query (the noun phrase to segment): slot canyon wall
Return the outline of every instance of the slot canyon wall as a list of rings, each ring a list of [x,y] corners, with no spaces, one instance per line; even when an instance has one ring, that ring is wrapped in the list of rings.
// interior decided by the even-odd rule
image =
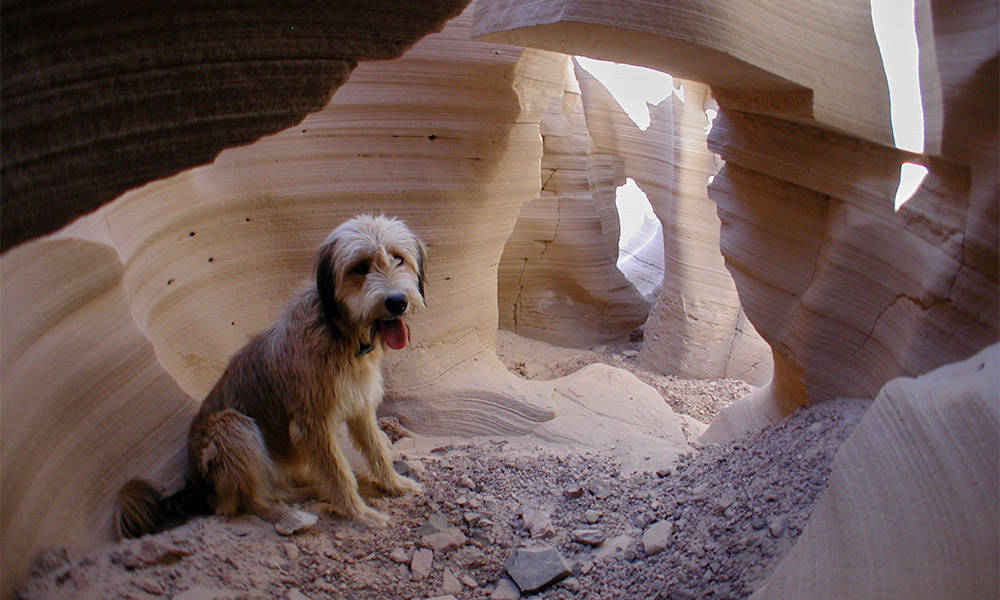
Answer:
[[[517,435],[600,446],[616,443],[626,464],[657,468],[689,449],[677,418],[654,390],[625,372],[597,367],[551,382],[529,382],[510,373],[496,356],[498,262],[524,202],[539,196],[542,150],[540,123],[553,99],[563,96],[569,62],[562,54],[469,40],[471,9],[396,60],[361,64],[324,108],[278,134],[221,153],[213,162],[137,188],[54,234],[10,248],[3,256],[3,455],[4,589],[23,576],[37,551],[55,543],[79,552],[109,539],[115,490],[128,478],[141,475],[166,489],[179,482],[186,431],[191,415],[236,350],[254,334],[271,324],[293,290],[309,277],[315,248],[336,224],[359,211],[384,211],[405,219],[428,243],[427,310],[413,319],[411,346],[389,358],[385,411],[420,433]],[[607,410],[602,399],[613,392],[632,398],[619,410]]]
[[[769,382],[771,371],[770,349],[743,314],[734,284],[719,249],[720,224],[714,203],[707,197],[706,180],[718,170],[713,154],[707,149],[705,109],[711,106],[707,86],[690,81],[680,81],[686,101],[674,93],[651,111],[649,129],[641,130],[600,82],[574,62],[563,97],[554,99],[540,125],[543,138],[542,187],[538,198],[525,203],[500,263],[498,300],[501,327],[554,344],[583,347],[622,340],[646,321],[640,363],[652,370],[671,375],[700,378],[727,377],[744,379],[757,386]],[[614,191],[631,176],[647,196],[663,230],[662,285],[652,308],[617,268],[619,227]]]
[[[130,476],[145,475],[164,487],[176,484],[188,419],[233,352],[273,319],[292,290],[308,277],[314,248],[335,224],[360,210],[392,212],[409,222],[428,244],[428,310],[414,319],[412,346],[390,358],[386,411],[421,433],[503,434],[596,444],[568,423],[604,423],[634,462],[657,446],[664,461],[688,449],[668,407],[633,377],[598,367],[552,382],[529,382],[508,373],[494,353],[497,324],[570,346],[622,339],[649,315],[640,362],[661,372],[701,377],[742,377],[763,387],[718,418],[705,439],[726,439],[774,420],[803,403],[841,396],[876,398],[836,466],[830,488],[800,544],[759,593],[762,598],[845,593],[837,577],[851,579],[851,593],[905,597],[901,571],[853,572],[859,546],[868,565],[889,554],[923,566],[944,554],[947,568],[925,570],[920,589],[945,590],[954,578],[995,585],[997,507],[997,353],[981,350],[997,341],[997,8],[989,2],[916,2],[927,137],[923,156],[893,149],[886,87],[866,1],[741,4],[729,2],[605,2],[482,0],[460,14],[467,2],[360,3],[206,13],[197,5],[150,6],[107,19],[117,4],[90,7],[87,15],[47,2],[3,6],[2,448],[3,594],[22,578],[37,550],[56,543],[81,550],[108,539],[114,490]],[[664,284],[652,308],[615,268],[618,231],[613,195],[627,175],[643,187],[664,229]],[[571,62],[570,53],[653,67],[682,78],[687,102],[672,96],[653,109],[653,126],[639,132],[599,83]],[[955,505],[917,543],[891,527],[896,512],[861,509],[888,505],[932,520],[937,505]],[[914,198],[895,213],[891,201],[903,161],[921,162],[931,170]],[[602,393],[633,398],[619,413],[602,416]],[[706,141],[703,120],[710,92],[721,111]],[[49,237],[27,241],[103,204],[103,208]],[[714,152],[726,162],[709,188],[703,185],[716,168]],[[80,23],[71,36],[58,35],[61,23]],[[817,32],[817,22],[842,34],[837,39]]]
[[[540,195],[524,204],[514,229],[506,244],[499,268],[498,302],[501,327],[522,335],[564,346],[588,347],[624,339],[645,321],[649,310],[648,304],[617,267],[619,222],[615,201],[615,187],[624,183],[624,163],[620,157],[599,153],[589,135],[576,75],[568,69],[563,93],[551,101],[540,123],[543,146]]]
[[[925,112],[925,154],[916,155],[893,148],[887,87],[866,1],[797,3],[781,14],[772,6],[707,2],[629,3],[629,11],[591,0],[567,0],[545,3],[487,0],[476,3],[475,34],[486,39],[651,67],[709,85],[721,108],[707,143],[726,163],[708,188],[721,220],[721,248],[747,317],[774,352],[772,381],[733,405],[711,424],[702,441],[729,439],[773,421],[800,405],[835,397],[874,397],[876,403],[838,456],[831,482],[800,542],[755,597],[952,597],[952,593],[997,593],[998,544],[998,367],[995,345],[998,337],[997,10],[995,3],[916,2],[921,88]],[[896,212],[892,202],[903,161],[924,164],[929,172],[915,195]],[[914,383],[907,379],[937,369]]]

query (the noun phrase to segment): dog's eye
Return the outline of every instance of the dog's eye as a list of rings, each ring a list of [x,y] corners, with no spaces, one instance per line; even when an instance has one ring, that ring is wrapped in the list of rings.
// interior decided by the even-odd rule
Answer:
[[[395,254],[391,256],[395,262],[395,265],[399,265],[403,263],[404,259],[399,255]]]
[[[368,262],[362,262],[357,264],[357,265],[353,267],[352,272],[359,275],[365,275],[369,272],[370,266]]]

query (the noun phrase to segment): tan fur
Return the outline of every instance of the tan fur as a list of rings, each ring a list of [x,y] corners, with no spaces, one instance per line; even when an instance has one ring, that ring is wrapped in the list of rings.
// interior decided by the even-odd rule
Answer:
[[[319,249],[316,264],[316,283],[299,292],[276,323],[239,350],[204,402],[190,429],[188,451],[191,477],[195,484],[213,492],[216,512],[227,514],[244,511],[267,515],[280,507],[279,490],[300,473],[307,473],[320,494],[340,514],[370,525],[383,525],[388,517],[366,505],[359,494],[355,477],[333,433],[343,422],[369,465],[375,484],[390,495],[420,490],[419,484],[394,472],[387,438],[378,428],[375,411],[384,393],[380,365],[386,346],[378,322],[392,317],[385,299],[403,297],[408,302],[403,317],[423,305],[422,282],[425,251],[421,242],[401,221],[379,216],[358,216],[335,229]],[[368,265],[366,274],[358,265]]]

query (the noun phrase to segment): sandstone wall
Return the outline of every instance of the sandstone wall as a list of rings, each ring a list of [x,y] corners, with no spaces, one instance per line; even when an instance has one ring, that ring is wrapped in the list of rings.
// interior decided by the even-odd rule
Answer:
[[[462,10],[469,0],[432,0],[415,4],[393,0],[330,2],[297,1],[249,6],[244,3],[97,1],[71,2],[14,2],[5,5],[2,23],[2,92],[3,114],[2,245],[4,249],[57,228],[136,186],[212,160],[223,148],[244,144],[291,126],[326,104],[332,91],[344,82],[359,60],[393,58]]]
[[[771,378],[771,352],[741,310],[736,288],[719,251],[719,223],[714,204],[707,198],[706,181],[717,169],[715,158],[706,145],[706,108],[712,105],[706,85],[683,81],[685,101],[674,95],[651,111],[651,126],[643,132],[630,120],[609,92],[588,72],[576,65],[568,80],[573,85],[562,98],[554,99],[541,123],[544,146],[541,197],[525,204],[500,264],[500,326],[526,336],[566,346],[587,346],[621,340],[645,320],[645,339],[640,361],[645,367],[667,374],[699,378],[734,377],[762,386]],[[647,195],[662,227],[662,284],[652,311],[616,267],[618,228],[613,186],[624,184],[624,176],[632,177]],[[615,173],[614,180],[598,179],[601,173]]]
[[[646,322],[644,344],[638,360],[644,367],[666,374],[698,378],[728,377],[744,379],[759,386],[771,379],[771,351],[744,316],[735,286],[719,250],[720,221],[706,191],[707,179],[717,171],[715,158],[706,146],[707,108],[713,106],[706,86],[695,82],[675,79],[674,84],[683,87],[683,100],[675,93],[650,110],[650,128],[641,131],[625,114],[607,90],[591,75],[577,66],[588,126],[600,151],[623,159],[626,176],[632,177],[646,194],[663,230],[664,270],[660,292]]]
[[[812,515],[795,546],[752,600],[795,598],[829,599],[852,598],[992,598],[998,593],[998,563],[1000,559],[1000,518],[996,509],[1000,500],[1000,467],[995,459],[1000,451],[1000,411],[996,375],[1000,366],[1000,347],[993,345],[963,362],[947,365],[915,379],[898,378],[883,386],[871,408],[835,457],[828,487],[814,507]]]
[[[553,382],[528,382],[510,373],[496,356],[497,265],[524,202],[538,197],[543,147],[539,124],[552,99],[564,95],[566,56],[468,40],[471,11],[421,42],[399,60],[360,65],[327,106],[289,130],[221,153],[214,162],[135,189],[55,235],[22,244],[3,255],[3,586],[9,591],[41,548],[56,544],[79,552],[109,539],[113,494],[126,479],[141,475],[166,490],[178,481],[186,431],[193,412],[239,346],[273,321],[292,291],[309,277],[315,248],[336,224],[359,211],[387,212],[405,219],[427,243],[427,310],[412,320],[412,345],[389,356],[386,411],[421,433],[534,435],[543,439],[600,446],[618,445],[629,464],[653,469],[688,449],[677,420],[652,389],[634,378],[598,370]],[[632,399],[643,416],[637,424],[594,411],[609,387]],[[580,423],[592,423],[603,433],[589,435]]]
[[[56,544],[78,549],[91,548],[110,538],[115,492],[132,475],[143,473],[168,486],[180,482],[187,428],[197,407],[160,365],[149,342],[131,318],[123,280],[123,266],[115,250],[108,244],[69,237],[26,244],[4,254],[0,269],[2,280],[2,341],[3,415],[0,433],[3,490],[2,523],[3,594],[8,595],[14,582],[23,577],[40,549]]]
[[[468,40],[469,28],[500,40],[652,66],[710,85],[722,110],[707,146],[727,161],[709,190],[722,222],[720,244],[747,316],[774,353],[773,381],[714,425],[715,435],[732,436],[806,402],[841,395],[875,396],[887,381],[965,358],[997,340],[997,7],[992,2],[917,2],[928,140],[926,157],[891,149],[886,92],[865,0],[747,3],[710,2],[612,3],[572,0],[543,3],[485,0],[400,60],[360,66],[322,111],[279,134],[219,155],[214,163],[135,189],[69,231],[7,251],[2,262],[3,555],[5,592],[40,548],[58,542],[81,548],[107,539],[111,494],[124,478],[142,474],[167,487],[177,479],[178,450],[191,412],[236,348],[271,321],[291,290],[308,275],[314,247],[337,222],[361,209],[392,212],[408,220],[429,244],[428,311],[413,322],[414,345],[392,357],[388,409],[422,432],[536,434],[564,440],[573,424],[600,418],[586,396],[593,376],[637,399],[650,390],[602,371],[563,383],[526,382],[508,373],[493,353],[497,319],[497,265],[524,203],[539,198],[543,155],[541,124],[554,99],[565,97],[565,56]],[[265,56],[231,55],[249,28],[242,15],[184,12],[172,19],[145,5],[108,19],[108,8],[75,4],[85,15],[26,4],[4,9],[4,247],[53,228],[121,191],[211,159],[224,146],[248,142],[284,127],[323,105],[358,56],[393,56],[460,6],[424,2],[405,35],[386,27],[386,6],[365,3],[352,23],[377,21],[379,34],[291,7],[251,19],[283,25]],[[602,146],[600,130],[621,117],[593,118],[584,84],[580,97],[596,153],[588,149],[588,186],[602,194],[621,178],[614,157],[644,154]],[[995,395],[956,403],[948,420],[925,418],[927,398],[904,424],[996,433]],[[922,161],[931,171],[917,195],[897,213],[891,207],[900,163]],[[705,172],[667,161],[644,169],[652,186],[697,181]],[[588,219],[588,247],[613,254],[606,211]],[[900,501],[889,481],[856,497],[877,506]],[[668,412],[634,438],[637,450],[671,427]],[[924,490],[926,505],[953,501],[956,487]],[[955,480],[967,482],[976,472],[949,458]],[[666,226],[690,207],[681,203],[658,214]],[[892,463],[865,456],[871,473],[887,472]],[[59,24],[70,18],[87,25],[61,37]],[[670,100],[671,123],[692,124]],[[891,547],[908,551],[917,547],[900,533]],[[917,445],[908,450],[930,457],[939,447]],[[144,53],[140,40],[170,44]],[[679,141],[666,135],[652,156]],[[926,565],[927,555],[915,551],[910,564]],[[976,524],[961,521],[963,540]],[[316,24],[291,30],[300,17]],[[702,237],[677,246],[696,250]]]
[[[772,383],[715,425],[714,439],[753,427],[740,413],[751,406],[764,423],[805,402],[837,396],[874,396],[885,382],[900,375],[915,375],[966,356],[997,339],[997,187],[995,174],[984,166],[996,162],[995,87],[996,38],[981,33],[996,20],[996,8],[978,2],[959,15],[932,4],[920,4],[922,39],[940,41],[922,45],[923,93],[928,100],[927,156],[917,156],[891,148],[887,90],[866,1],[841,2],[835,9],[817,2],[796,3],[785,13],[767,12],[759,5],[724,6],[722,2],[705,4],[688,13],[683,2],[643,3],[627,11],[586,0],[566,0],[547,4],[495,1],[477,3],[475,32],[484,38],[647,65],[709,84],[722,110],[709,137],[709,147],[727,162],[709,190],[722,222],[720,243],[748,319],[772,348],[775,366]],[[901,162],[924,162],[931,172],[915,196],[896,213],[892,204]],[[982,118],[982,128],[968,129],[969,118]],[[743,78],[745,89],[734,93],[734,77]],[[932,125],[950,115],[952,127]],[[964,149],[949,139],[969,139]],[[673,181],[664,170],[655,179]]]
[[[996,3],[972,2],[959,9],[947,2],[918,1],[916,9],[926,128],[925,155],[915,155],[892,148],[887,91],[866,0],[831,3],[647,2],[613,6],[591,0],[567,0],[551,3],[484,0],[477,4],[474,31],[483,38],[649,66],[710,85],[721,109],[707,145],[727,163],[708,189],[722,222],[721,248],[747,317],[774,352],[772,381],[719,417],[702,440],[726,439],[780,418],[803,403],[841,396],[875,397],[891,379],[917,375],[967,358],[998,340],[997,15]],[[990,351],[962,366],[930,374],[923,384],[890,383],[838,461],[828,494],[795,552],[770,581],[760,597],[947,597],[960,592],[996,592],[996,468],[968,457],[994,455],[998,434],[995,352]],[[893,199],[903,161],[924,164],[930,171],[913,198],[895,212]]]
[[[585,347],[627,339],[628,334],[646,320],[649,305],[617,268],[619,225],[615,201],[616,186],[624,183],[622,158],[600,153],[590,138],[575,75],[570,69],[566,74],[566,90],[551,101],[540,123],[543,146],[540,196],[523,204],[513,232],[506,244],[499,268],[498,300],[501,327],[522,335],[562,346]],[[570,57],[564,57],[568,68]]]

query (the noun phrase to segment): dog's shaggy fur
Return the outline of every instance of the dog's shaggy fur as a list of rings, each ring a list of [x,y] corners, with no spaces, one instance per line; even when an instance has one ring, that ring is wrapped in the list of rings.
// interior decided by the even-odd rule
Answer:
[[[253,339],[233,357],[225,372],[203,402],[188,435],[188,479],[183,490],[165,499],[148,483],[132,479],[119,493],[118,534],[133,537],[162,529],[187,515],[210,509],[221,515],[245,511],[273,518],[281,509],[281,491],[305,478],[313,484],[320,498],[330,503],[335,512],[372,526],[384,525],[388,517],[366,505],[359,494],[355,477],[336,440],[336,430],[345,422],[352,439],[366,459],[376,486],[393,495],[420,490],[419,484],[394,472],[387,438],[378,428],[375,411],[384,394],[380,366],[386,347],[400,348],[406,345],[409,331],[402,319],[423,305],[424,245],[403,222],[392,218],[362,215],[337,226],[320,247],[315,264],[315,284],[300,291],[273,326]]]

